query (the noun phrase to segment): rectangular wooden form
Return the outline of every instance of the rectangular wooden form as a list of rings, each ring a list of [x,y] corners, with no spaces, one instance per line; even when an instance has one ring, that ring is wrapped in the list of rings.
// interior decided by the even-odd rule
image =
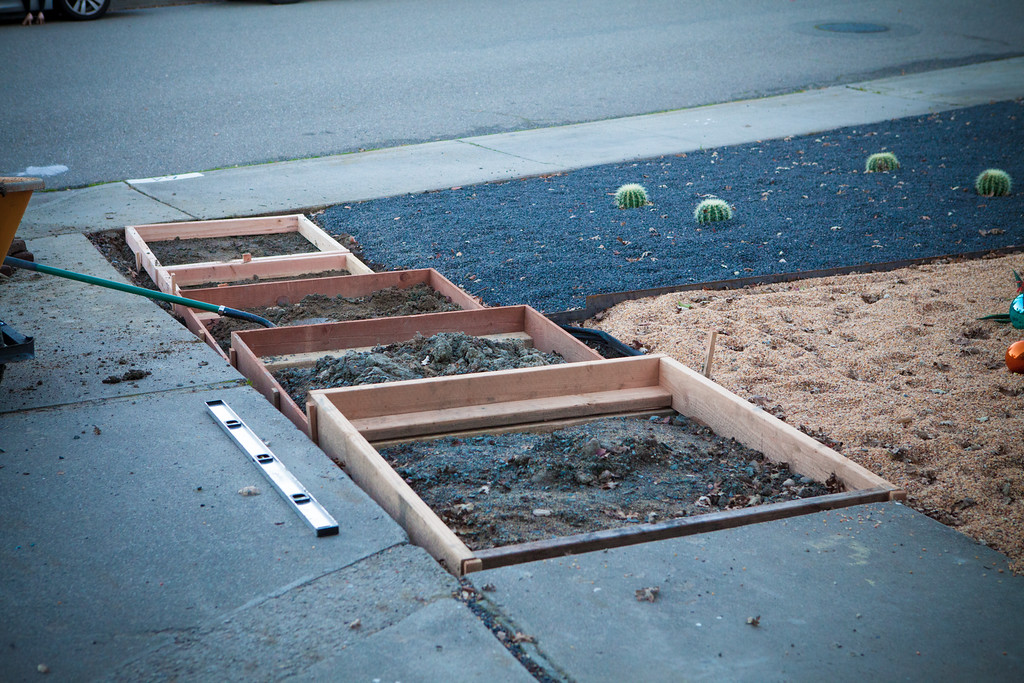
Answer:
[[[303,215],[295,214],[279,216],[126,226],[125,240],[136,256],[136,268],[145,270],[162,291],[177,295],[173,287],[221,281],[231,281],[259,277],[287,277],[331,270],[338,266],[323,267],[318,263],[292,264],[288,269],[279,265],[260,267],[267,262],[302,260],[318,252],[348,254],[349,250]],[[180,264],[160,263],[148,243],[178,239],[192,239],[288,233],[297,232],[310,242],[310,249],[305,253],[253,258],[249,260],[237,259],[221,262],[213,261],[195,264]],[[346,268],[351,272],[372,272],[363,264],[355,259],[356,268]],[[225,266],[244,266],[237,269]]]
[[[323,252],[325,253],[269,257],[247,261],[235,260],[227,262],[196,264],[157,268],[157,284],[161,289],[180,296],[191,297],[191,289],[181,289],[214,283],[269,280],[284,278],[312,278],[321,273],[344,270],[353,275],[372,274],[372,270],[349,252]]]
[[[471,310],[309,325],[232,332],[232,364],[269,400],[301,429],[311,435],[306,412],[294,402],[275,379],[270,368],[281,366],[282,356],[286,365],[311,365],[321,356],[342,354],[347,351],[407,341],[418,334],[427,337],[444,332],[460,332],[473,336],[528,338],[533,347],[545,352],[559,354],[570,363],[599,360],[600,354],[574,338],[530,306],[509,306]],[[478,372],[477,376],[495,374]]]
[[[407,530],[411,538],[457,575],[504,565],[709,531],[840,507],[905,497],[894,485],[667,356],[655,355],[348,388],[311,391],[309,400],[310,426],[315,441],[372,497]],[[568,417],[605,417],[640,410],[669,408],[709,426],[721,437],[733,438],[776,462],[785,462],[793,472],[823,482],[833,473],[846,489],[844,493],[718,513],[478,551],[471,550],[440,519],[378,453],[370,443],[400,438],[427,438],[470,430],[525,431]]]
[[[334,297],[341,296],[348,298],[362,297],[392,287],[407,289],[420,284],[426,285],[464,310],[471,310],[483,308],[479,300],[461,289],[433,268],[331,277],[275,281],[188,290],[185,294],[188,298],[242,310],[276,305],[283,298],[295,304],[311,293]],[[175,305],[174,310],[184,321],[187,327],[223,356],[228,357],[207,330],[211,323],[220,318],[219,314]]]

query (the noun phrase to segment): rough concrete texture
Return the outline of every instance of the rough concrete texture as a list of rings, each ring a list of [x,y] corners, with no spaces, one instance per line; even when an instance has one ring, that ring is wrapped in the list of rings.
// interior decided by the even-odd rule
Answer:
[[[293,677],[300,680],[375,680],[458,680],[531,680],[519,665],[465,606],[450,599],[452,594],[459,584],[418,548],[405,545],[391,548],[365,560],[254,601],[216,621],[167,636],[163,644],[115,671],[110,680],[171,680],[178,679],[275,681]],[[463,663],[471,664],[467,671],[460,670]]]
[[[6,391],[0,391],[0,411],[18,410],[217,383],[239,383],[245,380],[225,361],[149,298],[49,275],[19,270],[12,279],[0,283],[5,321],[18,332],[35,338],[35,359],[8,364],[3,380]],[[83,235],[75,234],[32,240],[29,247],[38,263],[125,283],[123,279]],[[152,373],[136,381],[103,383],[112,376],[120,377],[132,369]],[[36,305],[17,305],[31,300]]]
[[[342,680],[389,681],[440,681],[456,679],[460,681],[531,681],[536,680],[503,648],[496,647],[496,639],[463,604],[451,599],[432,602],[392,627],[372,634],[363,648],[358,645],[342,648],[297,676],[293,680],[336,681]],[[381,658],[380,652],[395,653]]]
[[[407,540],[401,529],[287,420],[250,387],[200,392],[182,390],[1,415],[0,496],[0,608],[0,639],[5,653],[0,678],[11,680],[43,663],[69,680],[82,680],[109,670],[114,663],[250,605],[314,581]],[[341,525],[340,535],[318,539],[207,413],[205,400],[224,399]],[[450,591],[451,580],[424,556],[420,559],[440,592]],[[262,495],[244,496],[238,492],[249,485],[259,488]]]
[[[77,232],[85,233],[118,228],[131,224],[143,224],[194,220],[189,214],[153,199],[122,182],[115,182],[69,191],[42,191],[34,193],[30,201],[31,220],[23,220],[18,231],[19,236],[27,240],[33,240],[40,237]]]
[[[1019,646],[1024,632],[1018,616],[1024,608],[1024,578],[1010,574],[1005,557],[904,506],[890,503],[862,506],[701,535],[492,570],[470,575],[473,585],[494,584],[486,596],[517,630],[536,638],[533,655],[571,680],[940,680],[1020,680],[1024,675],[1024,653]],[[659,589],[653,602],[638,599],[637,591]]]

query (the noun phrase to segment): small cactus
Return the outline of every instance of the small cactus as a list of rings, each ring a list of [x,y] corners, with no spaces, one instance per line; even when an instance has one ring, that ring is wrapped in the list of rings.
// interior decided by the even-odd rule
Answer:
[[[630,208],[638,208],[649,204],[645,188],[641,185],[633,183],[620,186],[615,194],[616,205],[621,209]]]
[[[694,217],[697,222],[703,224],[712,222],[723,221],[731,219],[733,214],[731,207],[725,201],[715,198],[710,198],[704,200],[699,203],[694,212]]]
[[[998,169],[987,169],[978,176],[975,183],[975,188],[978,194],[986,197],[999,196],[1005,196],[1010,194],[1011,186],[1011,178],[1006,172]]]
[[[866,172],[886,172],[894,170],[900,167],[897,157],[892,152],[882,152],[869,155],[866,164]]]

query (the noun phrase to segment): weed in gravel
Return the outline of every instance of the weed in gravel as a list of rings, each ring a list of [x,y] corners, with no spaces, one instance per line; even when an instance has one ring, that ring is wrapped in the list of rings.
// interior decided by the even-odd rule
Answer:
[[[1006,196],[1010,194],[1012,182],[1009,174],[1002,170],[998,169],[987,169],[978,176],[975,183],[975,188],[978,194],[986,197],[999,196]]]
[[[896,156],[892,152],[872,153],[868,158],[866,164],[866,172],[886,172],[897,169],[900,165]]]
[[[639,184],[632,183],[623,185],[619,187],[615,194],[616,205],[621,209],[632,208],[638,208],[647,205],[649,202],[645,188]]]
[[[732,218],[733,214],[732,208],[723,200],[716,198],[711,198],[703,200],[699,203],[694,212],[694,217],[697,222],[702,224],[728,220]]]

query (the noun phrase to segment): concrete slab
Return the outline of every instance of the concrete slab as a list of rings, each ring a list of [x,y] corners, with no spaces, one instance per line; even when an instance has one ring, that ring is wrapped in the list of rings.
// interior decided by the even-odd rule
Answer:
[[[1024,675],[1024,629],[1018,617],[1024,607],[1024,578],[1010,574],[1005,557],[904,506],[891,503],[857,507],[685,538],[497,569],[470,575],[473,585],[493,584],[495,590],[484,594],[515,628],[537,639],[533,654],[571,680],[940,680],[1021,680]],[[635,592],[650,587],[661,589],[654,602],[639,601]]]
[[[212,680],[424,680],[533,680],[466,607],[450,598],[458,584],[418,547],[398,546],[337,571],[250,604],[217,621],[164,637],[165,643],[113,672],[112,680],[164,680],[187,679]]]
[[[241,375],[151,299],[49,275],[20,271],[11,279],[0,283],[0,317],[21,334],[35,337],[35,359],[8,364],[0,393],[0,412],[26,409],[223,382],[234,383],[245,382]],[[72,234],[31,240],[30,247],[38,263],[114,280],[125,281],[83,235]],[[136,381],[107,384],[102,381],[114,375],[120,377],[133,368],[152,373]]]
[[[438,189],[546,172],[543,165],[491,151],[457,141],[446,141],[353,154],[207,172],[199,176],[166,182],[137,185],[138,189],[150,196],[202,219],[290,212],[346,202]]]
[[[342,649],[290,680],[317,681],[359,680],[370,681],[442,681],[447,680],[491,682],[496,681],[513,681],[532,682],[536,680],[504,647],[500,646],[493,635],[463,604],[451,599],[433,602],[391,628],[373,634],[365,643]]]
[[[86,188],[53,192],[40,192],[34,193],[19,227],[18,235],[27,240],[45,236],[75,232],[92,232],[122,227],[126,225],[176,221],[194,220],[190,215],[159,201],[146,196],[124,183],[110,183]]]
[[[594,123],[465,139],[466,142],[551,165],[553,170],[568,170],[609,163],[616,163],[795,135],[802,135],[836,128],[925,113],[937,110],[930,102],[904,99],[837,87],[795,94]]]
[[[247,386],[227,390],[164,392],[57,408],[0,415],[0,491],[0,605],[1,679],[13,681],[35,676],[41,662],[62,680],[89,680],[146,651],[252,606],[299,602],[290,594],[311,584],[406,540],[404,532],[265,399]],[[206,412],[205,400],[224,399],[341,524],[340,536],[317,538]],[[368,588],[361,604],[399,604],[407,611],[417,607],[422,585],[431,596],[450,593],[452,580],[420,552],[417,589],[378,597]],[[293,638],[306,638],[303,612],[291,611]],[[344,631],[343,622],[326,618],[327,604],[315,628]],[[383,581],[403,581],[397,567],[369,572]],[[244,497],[237,492],[245,486],[257,486],[263,494]],[[366,609],[364,621],[386,616]],[[337,593],[334,606],[349,599]]]
[[[945,104],[947,108],[964,107],[1014,99],[1024,96],[1024,58],[1013,58],[924,73],[888,78],[850,86],[881,94]]]

